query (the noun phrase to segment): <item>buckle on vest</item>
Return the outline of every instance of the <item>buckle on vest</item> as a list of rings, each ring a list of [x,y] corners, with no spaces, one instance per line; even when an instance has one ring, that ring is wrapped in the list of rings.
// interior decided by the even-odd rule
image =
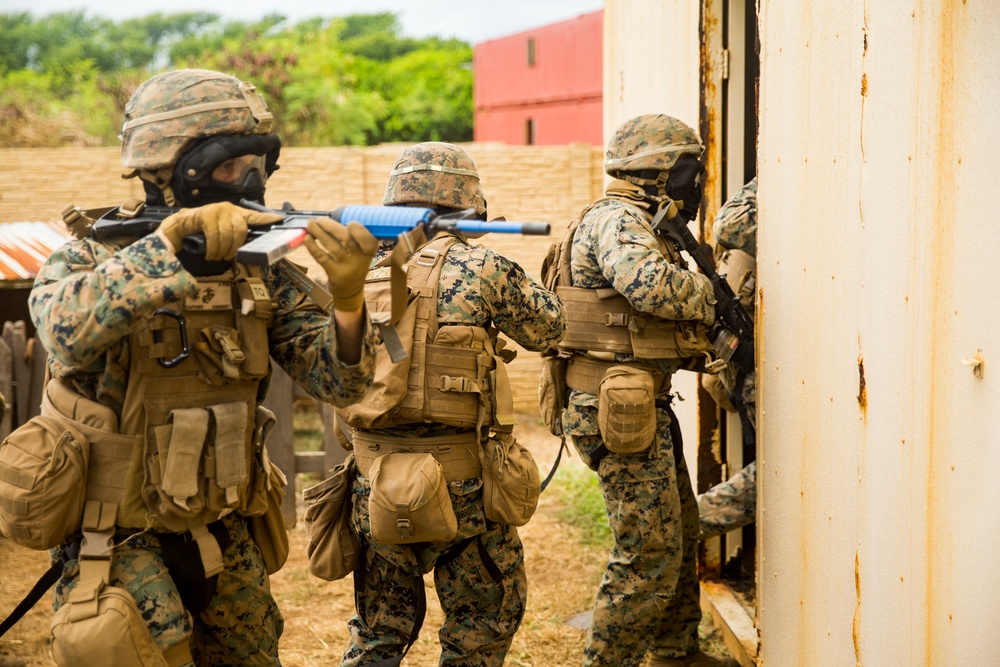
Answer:
[[[433,267],[440,256],[440,252],[433,248],[422,248],[416,259],[416,263],[421,266]]]
[[[464,377],[460,377],[442,376],[442,384],[441,391],[452,391],[466,393],[474,392],[478,390],[477,384],[471,379]]]
[[[628,326],[629,322],[629,313],[607,313],[605,316],[604,326]]]

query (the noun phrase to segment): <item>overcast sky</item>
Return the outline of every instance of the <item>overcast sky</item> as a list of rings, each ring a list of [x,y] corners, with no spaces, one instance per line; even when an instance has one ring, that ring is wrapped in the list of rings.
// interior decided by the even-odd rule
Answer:
[[[459,38],[474,44],[571,18],[603,8],[603,0],[281,0],[249,0],[206,2],[202,0],[169,0],[163,3],[151,3],[133,0],[0,0],[0,12],[30,12],[38,16],[63,11],[84,9],[88,14],[102,16],[116,20],[146,15],[154,12],[169,13],[196,11],[215,13],[231,19],[252,20],[274,13],[284,15],[293,23],[303,19],[319,16],[329,17],[360,13],[394,12],[398,15],[405,35],[413,37],[438,36]]]

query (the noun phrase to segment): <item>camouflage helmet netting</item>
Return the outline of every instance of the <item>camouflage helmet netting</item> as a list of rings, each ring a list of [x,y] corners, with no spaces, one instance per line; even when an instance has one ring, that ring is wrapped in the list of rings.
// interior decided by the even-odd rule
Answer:
[[[262,97],[255,92],[255,87],[234,77],[210,70],[186,69],[156,75],[139,86],[127,103],[121,137],[121,162],[125,168],[153,170],[172,166],[183,152],[199,138],[218,135],[237,135],[269,132],[272,118]]]
[[[646,114],[629,119],[620,125],[609,142],[604,163],[605,170],[611,177],[620,172],[647,170],[668,171],[682,155],[689,154],[699,158],[705,150],[696,132],[680,120],[663,114]]]
[[[456,145],[440,142],[425,142],[405,149],[393,166],[383,200],[383,205],[421,204],[430,207],[444,206],[456,209],[474,209],[479,214],[485,213],[486,209],[478,172],[475,163],[465,150]]]

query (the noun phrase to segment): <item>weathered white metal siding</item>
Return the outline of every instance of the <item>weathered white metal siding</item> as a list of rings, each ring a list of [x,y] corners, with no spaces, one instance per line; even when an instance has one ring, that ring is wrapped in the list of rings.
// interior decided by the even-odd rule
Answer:
[[[662,113],[676,117],[697,130],[699,126],[700,81],[699,4],[682,0],[654,2],[647,0],[604,0],[604,142],[605,146],[619,124],[634,116],[649,113]],[[673,380],[673,386],[685,400],[674,405],[685,436],[685,452],[692,477],[697,479],[696,447],[698,442],[697,403],[697,376],[692,373],[678,373]]]
[[[824,1],[801,3],[760,0],[761,76],[759,164],[759,481],[758,608],[762,664],[769,666],[933,666],[995,664],[1000,656],[1000,484],[1000,314],[990,293],[1000,281],[999,241],[991,215],[1000,142],[1000,4],[992,0]],[[978,379],[968,363],[981,350],[985,374]]]

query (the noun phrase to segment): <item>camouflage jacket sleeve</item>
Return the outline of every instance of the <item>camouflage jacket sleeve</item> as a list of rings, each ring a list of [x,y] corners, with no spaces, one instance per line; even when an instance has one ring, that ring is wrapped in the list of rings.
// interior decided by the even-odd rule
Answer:
[[[529,351],[541,351],[553,347],[564,335],[566,324],[565,310],[560,299],[531,278],[518,264],[484,247],[463,245],[455,245],[449,250],[439,283],[438,304],[439,322],[484,325],[490,322],[507,336]]]
[[[638,310],[671,320],[694,320],[712,324],[715,318],[713,289],[708,277],[675,265],[664,253],[659,240],[645,217],[633,207],[617,201],[609,201],[608,205],[596,207],[586,215],[575,235],[572,256],[573,285],[580,287],[603,287],[609,284]]]
[[[726,202],[716,215],[713,225],[713,232],[719,245],[729,249],[741,250],[751,255],[756,256],[757,198],[757,181],[756,176],[735,194],[731,199]]]
[[[314,397],[331,403],[338,407],[345,407],[358,401],[371,385],[374,373],[374,331],[366,312],[361,359],[356,365],[347,365],[337,357],[336,326],[333,318],[308,299],[275,269],[268,273],[269,288],[277,307],[269,333],[270,355],[294,380]]]
[[[185,270],[159,237],[150,235],[118,251],[89,239],[71,242],[54,251],[37,276],[28,301],[31,315],[45,350],[63,367],[101,371],[103,353],[128,335],[132,322],[167,303],[194,294],[196,290],[194,278]]]

